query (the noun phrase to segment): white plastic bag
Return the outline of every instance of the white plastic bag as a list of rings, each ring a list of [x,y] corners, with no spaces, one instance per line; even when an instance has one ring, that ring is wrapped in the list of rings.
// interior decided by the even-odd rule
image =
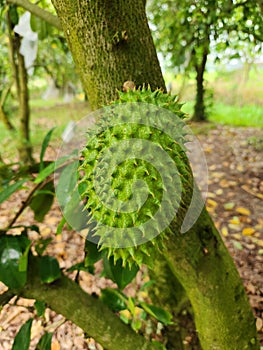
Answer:
[[[26,13],[21,16],[20,16],[18,24],[14,27],[14,31],[18,34],[23,37],[19,51],[22,56],[23,54],[25,61],[25,66],[27,70],[29,75],[33,75],[34,69],[33,64],[37,56],[38,40],[38,35],[37,33],[32,31],[30,24],[30,19],[31,15],[30,12],[26,12]]]

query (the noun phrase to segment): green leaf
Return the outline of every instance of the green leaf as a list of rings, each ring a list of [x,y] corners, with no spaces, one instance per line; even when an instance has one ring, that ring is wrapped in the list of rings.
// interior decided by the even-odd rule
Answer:
[[[31,330],[33,319],[31,318],[24,324],[22,326],[18,332],[15,338],[13,343],[12,350],[28,350],[30,345],[30,340]]]
[[[42,145],[40,155],[40,165],[39,170],[42,171],[44,167],[44,163],[43,161],[46,150],[48,146],[53,132],[55,128],[55,127],[50,130],[49,130],[44,139]]]
[[[117,260],[115,264],[114,261],[113,257],[108,258],[104,257],[103,262],[105,275],[109,278],[116,283],[121,290],[125,288],[134,278],[136,275],[139,269],[138,265],[134,265],[130,268],[129,266],[123,267],[123,264],[122,259]]]
[[[128,319],[125,315],[124,316],[121,312],[119,316],[123,323],[124,321],[125,324],[129,324],[130,321],[129,318]]]
[[[97,245],[86,239],[85,244],[85,254],[86,252],[85,259],[85,266],[92,266],[98,261],[101,259],[102,259],[104,253],[100,251],[99,250]]]
[[[45,283],[51,283],[60,278],[61,277],[61,273],[60,268],[58,262],[54,257],[50,256],[42,256],[39,261],[39,273],[41,281]]]
[[[122,310],[127,309],[126,300],[127,299],[126,296],[119,291],[115,289],[110,288],[106,288],[106,289],[101,290],[101,297],[100,297],[104,304],[106,304],[112,311],[117,312]]]
[[[31,13],[30,24],[33,31],[38,33],[39,40],[41,40],[45,39],[48,35],[48,30],[46,21],[32,14]]]
[[[69,195],[73,192],[77,184],[77,180],[78,168],[79,165],[77,161],[75,161],[70,163],[64,167],[60,174],[59,179],[56,190],[58,200],[61,206],[65,207],[68,202],[68,199]]]
[[[38,343],[36,349],[37,350],[51,350],[51,345],[53,333],[45,333],[41,338]]]
[[[77,159],[64,167],[60,174],[58,183],[56,187],[56,193],[59,204],[63,211],[64,216],[68,223],[77,230],[80,230],[86,227],[87,219],[87,215],[86,211],[82,202],[77,183],[78,177],[78,171],[79,163]]]
[[[39,239],[36,243],[35,248],[38,255],[42,255],[49,243],[52,242],[53,239],[50,237],[45,239],[43,238]]]
[[[142,321],[139,319],[133,319],[131,325],[132,329],[137,332],[141,329],[142,325]]]
[[[40,317],[44,316],[45,308],[46,310],[46,305],[43,301],[37,300],[36,300],[34,304],[35,310],[36,308],[37,316]]]
[[[94,273],[94,269],[93,271],[92,267],[88,266],[85,265],[84,261],[83,261],[79,263],[77,263],[73,265],[69,268],[68,267],[67,272],[72,272],[77,270],[78,271],[83,271],[91,273]]]
[[[19,16],[17,10],[17,6],[15,5],[9,5],[9,15],[11,22],[13,26],[17,25],[19,21]]]
[[[144,302],[140,302],[140,306],[150,315],[156,319],[164,324],[164,325],[168,325],[173,324],[172,320],[172,316],[170,313],[163,309],[154,305],[151,305]]]
[[[29,230],[30,228],[31,230],[36,232],[40,234],[40,231],[38,226],[36,225],[32,225],[28,226]]]
[[[127,303],[127,307],[129,311],[130,311],[133,316],[135,316],[135,305],[136,307],[135,303],[134,298],[129,297]]]
[[[42,222],[45,216],[49,211],[53,203],[54,199],[54,186],[53,181],[49,181],[42,189],[41,191],[37,191],[32,199],[30,203],[30,207],[34,212],[34,216],[36,221]]]
[[[55,171],[55,162],[51,162],[49,165],[40,172],[34,181],[35,184],[37,184],[42,182],[51,174]]]
[[[22,186],[28,179],[29,178],[24,178],[7,187],[2,191],[1,190],[0,197],[0,204],[4,202],[7,199],[15,192],[21,188],[22,188]]]
[[[140,287],[140,291],[142,291],[146,290],[150,287],[156,283],[156,281],[154,280],[150,280],[146,282]]]
[[[19,271],[21,272],[25,272],[27,271],[28,263],[28,256],[30,249],[31,245],[32,244],[28,245],[26,249],[23,253],[19,260]]]
[[[62,230],[66,222],[66,220],[63,216],[60,222],[57,227],[56,234],[57,235],[61,234],[62,232]]]
[[[152,342],[154,346],[155,346],[157,350],[167,350],[167,348],[161,343],[157,341],[153,340]]]
[[[17,236],[5,235],[0,237],[0,279],[4,284],[10,288],[19,288],[23,287],[26,282],[27,276],[27,265],[28,253],[31,242],[30,240],[23,236]]]
[[[42,182],[57,169],[68,161],[76,158],[76,156],[74,152],[73,154],[61,157],[56,162],[52,162],[45,168],[40,172],[34,181],[35,184],[41,183]]]

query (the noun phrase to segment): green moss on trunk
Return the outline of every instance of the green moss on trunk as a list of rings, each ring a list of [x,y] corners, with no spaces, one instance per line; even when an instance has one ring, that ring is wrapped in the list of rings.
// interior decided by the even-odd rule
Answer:
[[[184,287],[192,305],[194,311],[196,327],[203,350],[209,350],[214,349],[218,350],[259,349],[254,317],[246,296],[244,288],[232,259],[229,254],[206,209],[205,208],[196,223],[186,234],[175,234],[174,239],[170,240],[167,246],[166,260],[172,271]],[[174,226],[173,231],[178,233],[178,227]]]
[[[115,0],[110,2],[106,1],[89,1],[83,0],[73,1],[69,0],[65,1],[52,0],[59,17],[70,48],[89,100],[91,107],[95,109],[116,98],[117,89],[121,90],[123,83],[128,80],[134,81],[137,85],[150,84],[153,89],[158,87],[165,88],[164,82],[148,25],[145,10],[144,2],[140,0]]]
[[[30,259],[30,268],[28,273],[29,279],[27,284],[23,290],[19,290],[16,294],[20,295],[27,298],[36,299],[45,302],[45,304],[55,311],[73,322],[83,330],[87,334],[92,337],[108,350],[132,350],[136,349],[145,350],[153,350],[157,348],[142,336],[135,333],[130,327],[126,325],[98,299],[89,295],[82,290],[79,285],[65,276],[51,284],[45,284],[41,282],[38,276],[39,274],[37,269],[38,263],[36,258]]]

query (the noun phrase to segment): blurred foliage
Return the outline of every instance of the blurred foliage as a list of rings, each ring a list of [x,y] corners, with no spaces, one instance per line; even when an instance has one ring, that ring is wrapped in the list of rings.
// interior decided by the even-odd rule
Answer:
[[[53,80],[56,87],[63,90],[69,82],[75,85],[79,85],[79,79],[75,71],[75,66],[71,54],[64,37],[63,33],[41,19],[31,14],[31,26],[32,30],[38,33],[38,49],[37,58],[34,65],[35,66],[34,75],[30,79],[29,84],[31,85],[40,78],[43,82],[47,81],[47,76]],[[13,5],[7,5],[3,3],[0,13],[0,48],[2,60],[1,59],[0,74],[0,96],[6,85],[11,84],[13,77],[12,67],[10,63],[9,55],[9,41],[6,20],[7,9],[11,15],[12,24],[17,25],[20,16],[26,12],[22,9]],[[56,13],[50,1],[45,1],[43,0],[38,2],[38,6],[52,13]],[[46,87],[50,84],[46,82]],[[11,102],[9,98],[8,105]],[[7,105],[7,109],[11,109]]]
[[[149,20],[151,25],[154,39],[157,49],[165,58],[165,65],[175,71],[186,71],[192,67],[194,54],[200,54],[209,41],[212,44],[215,60],[220,60],[222,55],[228,47],[232,49],[227,52],[230,59],[237,57],[240,47],[249,48],[257,46],[256,52],[260,50],[263,39],[263,19],[258,5],[256,0],[245,1],[219,0],[203,0],[199,1],[189,0],[179,1],[153,0],[149,0],[147,8]]]
[[[158,0],[149,0],[147,4],[148,14],[156,47],[163,59],[164,66],[175,74],[182,73],[189,76],[190,72],[195,71],[196,75],[196,102],[194,110],[194,120],[205,120],[211,106],[211,91],[206,91],[205,85],[203,81],[208,57],[216,62],[226,59],[242,58],[247,65],[248,72],[251,64],[262,50],[263,32],[263,18],[256,0],[247,1],[217,0],[202,0],[198,1],[190,0],[176,1]]]

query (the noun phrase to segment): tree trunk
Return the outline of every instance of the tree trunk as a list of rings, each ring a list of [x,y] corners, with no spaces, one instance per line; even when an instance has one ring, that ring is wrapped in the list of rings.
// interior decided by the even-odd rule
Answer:
[[[257,2],[261,11],[261,15],[263,15],[263,0],[257,0]]]
[[[193,121],[205,121],[207,118],[205,108],[205,98],[204,79],[204,75],[208,54],[208,49],[204,49],[204,50],[201,61],[199,64],[197,57],[196,60],[195,68],[196,74],[196,99],[194,109]]]
[[[5,111],[5,109],[4,107],[9,94],[11,89],[11,85],[13,84],[9,84],[9,86],[8,86],[2,91],[0,101],[0,119],[9,131],[14,131],[15,129],[15,128],[9,119]]]
[[[19,127],[18,148],[20,161],[25,164],[33,164],[32,151],[32,147],[30,141],[30,126],[29,128],[30,114],[28,90],[27,72],[25,66],[24,58],[19,52],[21,40],[21,37],[13,32],[13,25],[10,18],[10,14],[8,11],[7,15],[7,19],[9,40],[9,54],[10,60],[12,67],[13,78],[16,84],[16,87],[19,104]]]
[[[203,350],[219,349],[224,350],[249,349],[259,349],[255,324],[255,320],[238,273],[232,259],[224,245],[222,240],[205,208],[196,223],[187,233],[178,235],[179,228],[175,222],[173,229],[175,234],[174,239],[170,239],[167,245],[168,250],[165,257],[169,266],[184,288],[193,308],[196,327],[201,345]]]
[[[137,86],[149,83],[152,89],[159,87],[166,89],[148,25],[145,10],[144,0],[134,0],[92,1],[80,0],[76,1],[68,0],[63,1],[51,0],[55,7],[81,79],[88,96],[91,107],[95,109],[116,98],[117,89],[121,90],[124,82],[128,80],[134,81]]]
[[[19,133],[20,143],[18,148],[19,152],[20,161],[26,164],[33,164],[32,150],[32,146],[30,140],[30,113],[29,102],[28,83],[27,72],[24,60],[24,56],[17,52],[18,62],[18,68],[19,90]]]
[[[4,110],[2,105],[0,105],[0,119],[8,130],[10,131],[14,131],[15,129],[13,125],[10,121]]]
[[[147,23],[143,0],[86,1],[82,0],[52,0],[60,20],[92,107],[97,108],[115,98],[117,89],[121,89],[124,81],[133,80],[138,85],[149,83],[153,90],[157,87],[164,87],[164,83]],[[173,275],[167,277],[167,284],[173,284],[173,278],[178,279],[184,288],[192,304],[195,316],[196,325],[203,350],[214,350],[259,349],[256,333],[254,318],[246,296],[239,276],[231,258],[224,245],[207,212],[204,210],[195,225],[185,234],[180,234],[180,229],[187,207],[181,207],[179,212],[177,220],[173,222],[169,240],[166,245],[166,252],[155,260],[156,266],[165,259],[167,271],[171,271]],[[184,184],[186,191],[184,202],[190,204],[192,193],[192,182],[191,173],[185,158],[185,165],[187,172]],[[56,311],[73,318],[64,303],[56,303]],[[41,291],[38,295],[31,293],[31,297],[41,297],[45,300],[46,294]],[[51,306],[55,306],[53,299],[58,298],[55,293],[52,298],[48,297]],[[65,285],[64,288],[70,298],[70,285]],[[203,68],[205,66],[207,55],[203,60]],[[76,308],[73,304],[72,309],[74,316]],[[100,337],[99,333],[92,335],[96,338]],[[46,292],[51,288],[45,287]],[[74,317],[75,322],[79,317]],[[200,206],[202,201],[200,197]]]

